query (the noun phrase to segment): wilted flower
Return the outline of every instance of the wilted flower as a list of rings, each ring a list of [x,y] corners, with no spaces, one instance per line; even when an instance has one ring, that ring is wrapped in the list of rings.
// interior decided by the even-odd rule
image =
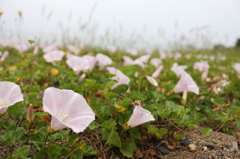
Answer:
[[[89,63],[87,59],[85,59],[82,57],[74,56],[74,55],[70,57],[66,62],[73,70],[75,73],[75,74],[79,74],[81,71],[85,71],[84,72],[90,69]]]
[[[152,77],[150,76],[146,76],[147,80],[154,86],[157,87],[158,85],[157,81]]]
[[[47,52],[49,53],[44,54],[44,56],[43,56],[46,61],[46,62],[50,62],[54,65],[55,65],[55,61],[59,61],[62,60],[63,56],[64,56],[64,52],[59,50],[54,50],[56,51]]]
[[[55,131],[60,130],[66,127],[68,127],[72,129],[75,133],[78,133],[84,131],[90,123],[94,120],[95,120],[95,115],[91,108],[86,101],[83,96],[71,90],[64,90],[66,89],[61,90],[56,88],[50,87],[51,88],[47,88],[44,92],[43,99],[43,107],[44,111],[48,112],[52,117],[51,124],[51,128]]]
[[[32,104],[28,107],[27,112],[27,119],[30,124],[31,122],[32,124],[34,117],[33,111],[34,113]]]
[[[57,76],[59,74],[59,70],[55,68],[53,68],[51,69],[51,73],[53,76]]]
[[[118,82],[114,84],[111,88],[112,89],[113,89],[120,85],[128,85],[130,81],[129,77],[124,74],[119,70],[113,67],[107,67],[107,69],[110,73],[116,75],[110,79],[114,80],[118,81]]]
[[[198,94],[199,94],[199,89],[195,82],[189,74],[185,72],[184,71],[181,75],[180,79],[176,86],[174,88],[174,92],[176,93],[183,92],[183,104],[185,104],[187,99],[187,92],[192,92]]]
[[[172,67],[171,66],[171,71],[173,71],[176,75],[177,76],[179,77],[182,73],[183,72],[185,72],[185,69],[188,67],[184,65],[178,65],[178,63],[174,63]]]
[[[23,93],[22,95],[21,90],[18,84],[17,86],[15,83],[9,82],[0,82],[0,114],[1,114],[5,113],[9,106],[10,106],[20,101],[23,101]]]
[[[104,67],[109,65],[113,63],[112,59],[105,55],[100,53],[99,52],[96,56],[97,62],[98,60],[98,64],[100,68],[100,69],[104,68]]]
[[[132,116],[130,118],[126,124],[125,124],[124,128],[127,129],[138,126],[139,125],[145,123],[149,121],[153,121],[155,120],[152,114],[147,110],[143,108],[142,107],[140,103],[139,105],[135,105],[135,108],[134,108]]]

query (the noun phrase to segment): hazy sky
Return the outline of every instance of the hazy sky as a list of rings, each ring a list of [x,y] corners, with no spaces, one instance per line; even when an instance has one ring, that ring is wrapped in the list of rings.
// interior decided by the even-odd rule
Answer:
[[[50,42],[56,40],[60,42],[64,41],[86,44],[106,45],[111,44],[118,45],[122,47],[134,47],[143,48],[157,46],[160,48],[166,48],[175,44],[193,44],[199,46],[207,46],[212,43],[221,43],[227,46],[231,46],[235,45],[236,39],[240,37],[240,0],[0,0],[0,11],[5,12],[0,18],[0,39],[6,39],[15,41],[33,39]],[[22,11],[22,17],[20,18],[17,11]],[[72,40],[77,37],[80,41]]]

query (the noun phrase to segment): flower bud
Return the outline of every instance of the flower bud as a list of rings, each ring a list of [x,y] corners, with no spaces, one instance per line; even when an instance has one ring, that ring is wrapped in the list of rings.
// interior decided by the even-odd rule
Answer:
[[[33,115],[34,110],[33,112],[33,107],[31,103],[29,107],[28,106],[27,115],[27,119],[29,123],[32,123],[34,118],[34,113]]]

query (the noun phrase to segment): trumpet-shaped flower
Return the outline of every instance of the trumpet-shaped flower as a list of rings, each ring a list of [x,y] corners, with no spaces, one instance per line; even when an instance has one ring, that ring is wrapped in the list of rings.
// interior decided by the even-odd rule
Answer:
[[[51,128],[55,131],[60,130],[66,127],[70,128],[76,133],[83,132],[92,121],[95,120],[95,115],[91,108],[88,104],[83,96],[71,90],[64,90],[66,89],[61,90],[53,87],[49,87],[51,88],[47,88],[44,92],[43,99],[43,107],[44,111],[48,112],[52,117],[51,122]]]
[[[100,68],[100,69],[104,68],[104,67],[113,63],[112,59],[105,55],[100,53],[99,52],[96,56],[97,62],[98,60],[98,64]]]
[[[43,52],[46,53],[51,52],[57,50],[57,44],[49,44],[51,45],[47,45],[43,47]]]
[[[62,60],[63,56],[64,56],[64,52],[59,50],[54,50],[56,51],[52,51],[47,53],[43,56],[46,61],[49,62],[50,62],[54,65],[55,65],[55,61],[59,61]]]
[[[21,90],[19,86],[14,83],[10,82],[0,82],[0,114],[3,114],[8,108],[10,106],[20,101],[23,101],[23,93],[22,95]]]
[[[82,50],[81,49],[73,45],[68,45],[67,47],[69,51],[74,53],[75,54],[80,54],[78,53]]]
[[[175,87],[174,88],[174,92],[177,93],[186,91],[188,92],[192,92],[198,94],[199,94],[199,89],[195,82],[192,78],[188,73],[182,73],[179,81]]]
[[[123,56],[124,63],[123,64],[124,66],[131,65],[133,64],[133,60],[129,57],[127,56]]]
[[[143,69],[145,67],[144,63],[147,63],[149,58],[150,58],[150,55],[144,55],[142,56],[137,59],[133,60],[129,57],[127,56],[123,56],[124,61],[124,65],[138,65],[142,67]]]
[[[89,64],[89,70],[92,71],[96,64],[97,60],[94,56],[88,55],[84,55],[83,58],[87,60]]]
[[[147,110],[143,108],[142,107],[141,105],[137,105],[137,107],[136,105],[133,111],[133,114],[132,115],[126,124],[126,129],[127,129],[138,126],[139,125],[150,121],[154,121],[155,120],[152,114]]]
[[[130,54],[135,56],[138,55],[138,51],[134,49],[127,49],[126,52],[128,52]]]
[[[183,72],[185,72],[185,69],[188,67],[184,65],[178,65],[178,63],[174,63],[172,67],[171,66],[171,71],[173,71],[176,75],[177,76],[179,77],[182,73]]]
[[[154,65],[154,66],[158,67],[162,62],[159,58],[153,58],[152,60],[151,58],[150,64]]]
[[[174,92],[176,93],[183,92],[183,104],[185,104],[187,97],[187,92],[192,92],[198,94],[199,94],[199,89],[195,82],[189,74],[185,72],[182,72],[180,79],[176,86],[174,88]]]
[[[124,74],[119,70],[113,67],[107,67],[107,69],[110,73],[116,75],[110,79],[112,79],[118,81],[118,82],[114,84],[111,88],[112,89],[113,89],[120,85],[128,85],[130,81],[129,77]]]
[[[66,62],[73,70],[76,74],[78,74],[82,71],[84,71],[84,72],[90,69],[89,63],[88,60],[81,57],[76,56],[72,55]]]
[[[207,62],[208,61],[199,61],[201,62],[196,62],[193,66],[194,69],[197,69],[202,72],[202,76],[201,74],[202,79],[203,79],[207,78],[208,72],[208,71],[210,67]]]
[[[107,48],[108,52],[110,53],[114,53],[118,50],[117,49],[116,47],[112,45],[108,45]]]
[[[233,67],[239,75],[240,73],[240,63],[235,63],[233,66]]]

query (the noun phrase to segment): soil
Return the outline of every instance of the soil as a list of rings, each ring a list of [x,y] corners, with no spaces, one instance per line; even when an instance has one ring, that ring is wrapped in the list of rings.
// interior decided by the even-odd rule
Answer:
[[[194,130],[185,132],[185,139],[179,141],[171,140],[164,138],[159,140],[155,139],[150,136],[142,136],[142,140],[136,140],[137,148],[134,155],[131,159],[240,159],[240,151],[238,151],[238,145],[240,142],[240,132],[237,128],[235,131],[235,136],[231,136],[224,133],[218,132],[213,132],[208,136],[204,136],[200,131],[200,129],[196,129]],[[112,159],[125,159],[119,151],[118,148],[113,148],[105,154],[99,154],[94,157],[83,157],[89,159],[105,159],[103,158]],[[9,157],[9,148],[6,144],[0,143],[0,157],[1,159]],[[168,154],[162,155],[166,152],[162,152],[164,149]],[[105,157],[99,157],[103,155]]]

